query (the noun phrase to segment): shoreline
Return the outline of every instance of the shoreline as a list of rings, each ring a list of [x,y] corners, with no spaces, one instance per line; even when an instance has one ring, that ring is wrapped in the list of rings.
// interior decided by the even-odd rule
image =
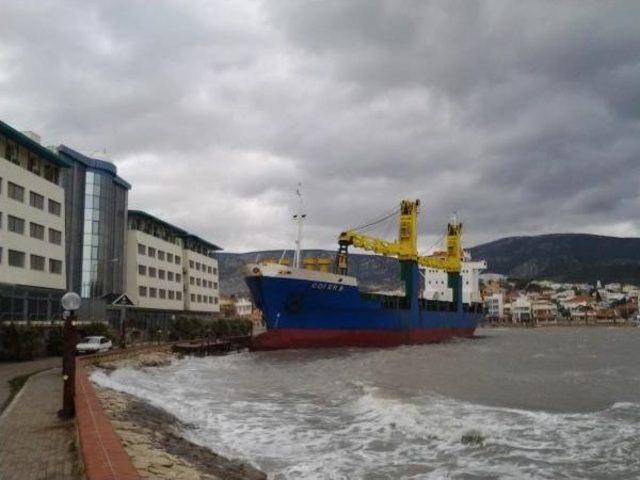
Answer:
[[[130,394],[111,389],[92,382],[97,396],[112,425],[141,477],[151,479],[160,478],[172,480],[227,480],[265,480],[267,475],[241,459],[230,459],[216,453],[208,448],[196,444],[183,437],[182,431],[186,429],[196,429],[195,425],[186,424],[170,413]],[[152,353],[110,362],[100,363],[94,366],[109,373],[121,367],[146,368],[168,365],[176,355],[165,353]]]
[[[592,322],[588,323],[582,322],[577,322],[535,323],[523,323],[501,322],[483,322],[479,323],[477,328],[524,328],[528,329],[541,328],[581,328],[586,327],[590,328],[595,327],[600,327],[633,328],[638,328],[638,325],[626,321],[624,322],[606,322]]]

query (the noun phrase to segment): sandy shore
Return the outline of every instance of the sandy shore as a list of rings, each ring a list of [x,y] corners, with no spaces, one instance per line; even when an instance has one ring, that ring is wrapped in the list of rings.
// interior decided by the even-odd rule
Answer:
[[[164,410],[152,406],[131,395],[93,384],[97,395],[130,457],[143,478],[186,480],[234,480],[238,479],[259,480],[268,478],[265,474],[243,461],[226,458],[183,438],[180,432],[196,426],[185,424]],[[109,371],[125,366],[146,368],[168,364],[173,357],[169,354],[154,353],[103,364],[96,366]]]

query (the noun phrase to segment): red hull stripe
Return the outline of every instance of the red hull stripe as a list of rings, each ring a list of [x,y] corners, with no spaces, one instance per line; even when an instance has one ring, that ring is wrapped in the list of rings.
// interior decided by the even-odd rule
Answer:
[[[308,348],[359,347],[393,347],[405,344],[416,344],[437,343],[455,336],[460,337],[470,337],[474,335],[475,328],[435,328],[406,331],[372,330],[326,330],[304,329],[281,329],[268,331],[253,338],[251,350],[268,350]]]

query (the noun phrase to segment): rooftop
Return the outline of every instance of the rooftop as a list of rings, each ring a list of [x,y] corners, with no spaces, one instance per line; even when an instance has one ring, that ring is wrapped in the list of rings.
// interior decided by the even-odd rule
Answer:
[[[91,169],[103,171],[113,176],[115,182],[128,190],[131,189],[131,185],[123,179],[117,175],[117,167],[112,163],[103,159],[93,158],[85,155],[62,144],[58,147],[58,151],[63,158],[66,157],[78,162]],[[72,166],[70,162],[68,166]]]
[[[48,161],[62,168],[68,168],[72,166],[69,162],[53,151],[43,146],[25,134],[13,128],[0,120],[0,133],[14,141],[28,150],[33,152]]]
[[[182,238],[188,241],[195,242],[213,251],[218,251],[223,249],[221,247],[205,240],[198,236],[183,229],[158,218],[146,212],[138,210],[129,210],[128,213],[129,217],[136,216],[155,222],[161,225],[171,231],[177,236]]]

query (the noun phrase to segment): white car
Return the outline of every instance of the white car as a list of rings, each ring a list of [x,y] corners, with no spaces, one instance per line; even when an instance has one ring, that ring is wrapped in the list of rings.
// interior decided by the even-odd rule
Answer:
[[[112,342],[107,338],[103,336],[90,336],[84,338],[81,342],[76,345],[76,349],[78,353],[95,353],[109,351],[112,347]]]

